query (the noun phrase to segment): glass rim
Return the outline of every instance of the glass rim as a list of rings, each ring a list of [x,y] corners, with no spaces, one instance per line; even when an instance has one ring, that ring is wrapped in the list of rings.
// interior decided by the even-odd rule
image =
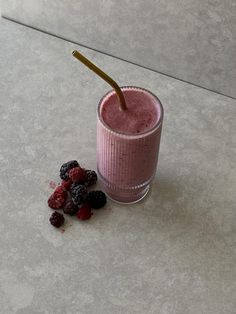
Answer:
[[[101,115],[100,111],[101,105],[105,98],[110,94],[114,92],[115,93],[114,89],[109,90],[100,100],[98,104],[97,111],[97,116],[103,127],[110,131],[110,132],[115,134],[119,136],[130,138],[140,138],[152,133],[161,126],[163,120],[163,116],[164,112],[162,104],[159,98],[153,93],[147,89],[142,87],[134,86],[120,86],[121,90],[124,89],[135,89],[146,92],[155,98],[155,100],[159,103],[160,111],[160,115],[155,125],[150,129],[142,133],[136,134],[129,134],[117,131],[114,130],[105,123]]]

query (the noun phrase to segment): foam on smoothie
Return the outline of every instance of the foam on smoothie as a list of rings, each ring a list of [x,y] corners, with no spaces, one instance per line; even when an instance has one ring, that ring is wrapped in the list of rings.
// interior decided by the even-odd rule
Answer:
[[[156,124],[160,116],[160,108],[156,106],[157,101],[155,97],[146,92],[141,90],[123,89],[123,93],[127,104],[128,110],[122,111],[120,109],[117,96],[116,96],[115,92],[108,95],[103,99],[103,103],[100,109],[101,111],[101,116],[105,124],[109,126],[112,130],[126,134],[132,135],[144,133],[153,128]]]

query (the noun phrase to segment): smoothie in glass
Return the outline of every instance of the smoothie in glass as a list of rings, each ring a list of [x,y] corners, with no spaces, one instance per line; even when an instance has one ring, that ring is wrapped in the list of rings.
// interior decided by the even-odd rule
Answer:
[[[104,190],[110,198],[116,201],[124,203],[133,203],[142,199],[147,193],[151,182],[155,175],[157,165],[161,134],[163,115],[163,109],[160,101],[154,94],[143,88],[126,86],[121,88],[124,95],[128,110],[121,110],[118,101],[117,95],[113,90],[107,93],[101,100],[98,107],[97,132],[97,166],[98,174]]]

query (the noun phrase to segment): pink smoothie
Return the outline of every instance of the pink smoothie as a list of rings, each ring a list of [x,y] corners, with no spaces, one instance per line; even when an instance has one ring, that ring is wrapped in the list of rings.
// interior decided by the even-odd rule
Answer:
[[[159,100],[151,93],[143,89],[132,87],[124,87],[122,89],[128,109],[124,111],[120,111],[118,100],[116,95],[113,91],[107,94],[101,101],[98,110],[97,137],[97,161],[98,173],[108,195],[115,200],[122,202],[135,202],[144,196],[148,189],[149,185],[155,174],[157,164],[161,132],[163,112],[162,106]]]

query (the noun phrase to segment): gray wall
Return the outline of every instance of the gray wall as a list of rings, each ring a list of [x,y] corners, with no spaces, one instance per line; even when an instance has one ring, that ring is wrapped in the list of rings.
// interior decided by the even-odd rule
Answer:
[[[236,26],[236,0],[139,0],[135,1],[125,0],[121,1],[113,0],[62,0],[58,1],[40,0],[2,0],[2,15],[16,20],[99,50],[139,64],[164,73],[236,98],[236,36],[235,32]]]

